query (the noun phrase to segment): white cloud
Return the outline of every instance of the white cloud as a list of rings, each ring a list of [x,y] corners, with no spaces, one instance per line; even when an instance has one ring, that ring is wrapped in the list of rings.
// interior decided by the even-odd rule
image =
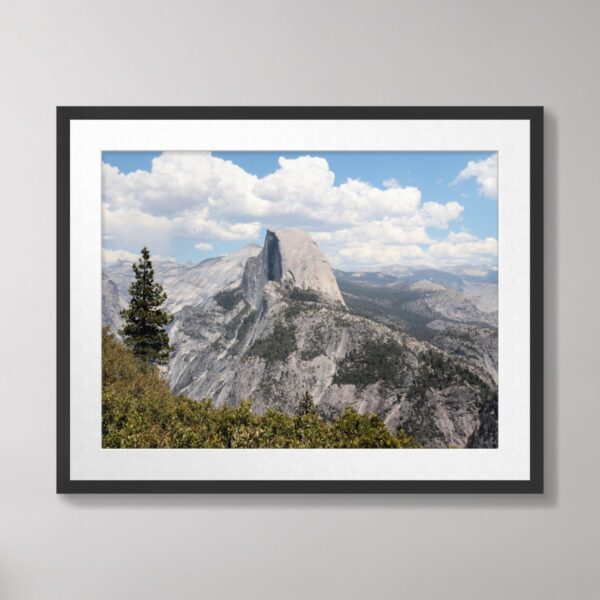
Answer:
[[[385,180],[380,188],[367,182],[350,178],[337,184],[327,161],[318,156],[304,156],[294,159],[280,158],[277,170],[260,179],[231,162],[204,152],[165,152],[153,160],[151,172],[138,171],[125,174],[111,166],[103,164],[103,235],[114,246],[136,249],[145,245],[163,255],[173,254],[176,242],[186,241],[200,250],[210,250],[219,242],[258,243],[261,229],[293,226],[305,229],[314,237],[330,260],[341,267],[370,263],[380,265],[407,261],[411,263],[449,260],[442,247],[431,239],[430,229],[445,230],[462,215],[463,206],[455,201],[443,203],[422,200],[420,189],[413,187],[401,187],[396,179]],[[452,232],[444,243],[452,245],[448,252],[459,252],[453,246],[462,243],[475,243],[477,238],[470,240]]]
[[[458,175],[453,183],[455,184],[461,181],[473,178],[476,180],[480,195],[493,199],[497,199],[498,195],[498,154],[493,155],[481,161],[469,161],[467,165]]]
[[[426,226],[442,229],[446,229],[449,222],[457,219],[461,214],[464,209],[464,207],[457,202],[451,201],[444,205],[433,202],[427,202],[423,205],[423,209],[421,212],[421,222]]]
[[[341,266],[348,264],[352,265],[375,266],[381,266],[395,264],[424,264],[428,263],[427,253],[421,247],[414,245],[401,246],[397,245],[384,245],[376,242],[372,243],[366,242],[343,247],[339,251],[336,263]]]
[[[113,207],[143,208],[145,212],[158,216],[164,215],[170,217],[203,207],[210,207],[216,213],[227,213],[231,204],[237,217],[244,215],[260,215],[265,204],[251,194],[257,178],[229,161],[222,160],[204,152],[165,152],[152,160],[152,168],[150,172],[141,170],[124,174],[114,167],[103,164],[103,199]]]
[[[139,247],[147,245],[161,252],[166,252],[174,238],[195,239],[202,238],[214,241],[233,241],[256,240],[260,233],[261,224],[257,222],[245,223],[229,223],[225,221],[215,221],[210,219],[208,210],[188,210],[173,217],[153,215],[138,208],[123,207],[116,210],[105,207],[103,225],[107,239],[117,242],[121,245]]]
[[[333,187],[334,181],[334,175],[325,159],[317,157],[304,156],[294,159],[287,159],[282,156],[279,160],[279,169],[273,173],[259,180],[256,185],[254,191],[260,197],[278,204],[284,200],[305,199],[310,201],[319,196],[327,196]]]
[[[497,240],[490,237],[482,239],[466,234],[449,234],[446,240],[431,243],[427,246],[413,244],[409,245],[386,244],[376,240],[362,242],[354,240],[335,250],[330,256],[333,264],[338,268],[353,268],[363,266],[373,267],[400,264],[408,266],[439,267],[452,266],[464,264],[492,266],[496,264],[497,254]],[[328,249],[327,245],[319,242],[324,249]]]
[[[460,234],[449,234],[446,240],[432,244],[427,250],[428,255],[432,264],[436,264],[440,266],[449,265],[455,265],[467,263],[477,265],[490,265],[495,264],[498,252],[498,244],[496,239],[492,237],[481,239],[464,232]]]
[[[141,252],[137,254],[126,250],[114,250],[103,248],[102,253],[102,259],[103,263],[110,264],[125,260],[123,261],[135,262],[139,260]],[[151,255],[151,260],[155,262],[164,262],[175,261],[174,257],[167,257],[159,255]]]
[[[410,216],[418,210],[421,199],[420,191],[416,188],[409,188],[380,189],[362,181],[350,178],[338,186],[334,185],[335,176],[325,159],[318,157],[305,156],[295,159],[280,158],[278,170],[257,181],[252,192],[262,200],[268,202],[262,215],[266,221],[280,226],[299,221],[308,226],[326,225],[334,228],[360,224],[372,219],[382,218],[386,216]]]
[[[425,227],[406,223],[401,219],[395,218],[385,218],[378,221],[373,221],[349,228],[344,228],[332,231],[324,231],[312,233],[312,237],[320,244],[325,245],[355,244],[375,240],[380,243],[395,244],[419,244],[431,242],[428,236]]]
[[[209,243],[199,242],[194,245],[194,249],[195,248],[202,251],[206,251],[211,250],[213,249],[213,245]]]
[[[396,178],[392,177],[393,178],[389,178],[382,181],[382,184],[384,188],[396,188],[400,187],[400,183],[399,182]]]
[[[447,241],[455,243],[470,242],[475,241],[479,238],[465,231],[459,232],[449,232],[447,236]]]

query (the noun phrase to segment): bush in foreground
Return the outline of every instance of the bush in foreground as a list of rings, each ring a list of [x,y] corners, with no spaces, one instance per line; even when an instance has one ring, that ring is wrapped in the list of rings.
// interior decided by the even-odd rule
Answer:
[[[351,408],[330,422],[324,422],[312,406],[309,394],[302,397],[297,415],[291,415],[271,409],[263,415],[253,415],[250,401],[245,401],[234,407],[215,407],[210,400],[197,402],[183,397],[173,396],[156,367],[145,364],[104,329],[103,337],[102,435],[103,447],[110,448],[416,448],[415,440],[401,431],[395,436],[389,432],[380,418],[375,415],[361,415]]]

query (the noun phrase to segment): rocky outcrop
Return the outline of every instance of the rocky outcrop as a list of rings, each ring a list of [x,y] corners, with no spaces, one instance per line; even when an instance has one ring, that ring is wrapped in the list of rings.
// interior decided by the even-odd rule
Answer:
[[[120,294],[116,283],[104,275],[102,281],[102,324],[111,328],[115,333],[119,331],[123,322],[120,314],[121,310],[127,308],[127,304]]]
[[[433,345],[453,356],[468,361],[478,368],[481,375],[492,385],[497,385],[498,379],[498,337],[496,328],[478,327],[471,325],[454,324],[442,321],[435,321],[428,323],[428,327],[435,331],[431,341]]]
[[[168,295],[168,301],[166,308],[172,312],[176,312],[186,306],[199,304],[220,291],[239,285],[240,280],[248,259],[258,255],[260,247],[256,245],[249,245],[227,255],[208,259],[196,265],[186,266],[183,270],[158,268],[157,273],[157,279],[163,283]]]
[[[334,274],[329,264],[317,245],[308,234],[301,230],[291,228],[267,232],[263,248],[259,255],[247,261],[242,280],[242,290],[245,298],[256,309],[262,301],[265,287],[269,282],[275,282],[288,289],[310,290],[318,295],[322,301],[345,305]]]

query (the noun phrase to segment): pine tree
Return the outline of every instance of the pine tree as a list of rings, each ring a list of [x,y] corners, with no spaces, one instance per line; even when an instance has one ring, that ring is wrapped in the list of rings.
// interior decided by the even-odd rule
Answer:
[[[316,415],[317,411],[314,403],[313,398],[310,393],[306,391],[300,400],[297,408],[296,413],[299,416],[312,415]]]
[[[135,355],[148,364],[165,364],[168,360],[171,349],[168,342],[168,336],[164,328],[172,321],[172,316],[159,308],[166,300],[167,296],[160,284],[154,282],[154,273],[148,249],[144,247],[141,252],[141,258],[131,266],[136,276],[128,289],[131,297],[129,307],[120,312],[125,322],[123,329],[119,332],[123,338],[125,345],[132,349]]]

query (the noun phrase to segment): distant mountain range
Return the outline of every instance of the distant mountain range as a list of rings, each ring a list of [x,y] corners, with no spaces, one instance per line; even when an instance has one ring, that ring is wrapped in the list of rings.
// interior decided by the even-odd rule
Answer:
[[[224,257],[209,259],[195,265],[155,262],[155,279],[163,284],[168,294],[167,309],[176,315],[169,331],[173,352],[166,374],[172,391],[196,399],[211,397],[218,404],[234,404],[248,397],[257,413],[272,406],[292,413],[304,391],[310,392],[320,412],[327,418],[340,413],[347,406],[382,416],[391,431],[402,428],[426,447],[493,447],[497,445],[497,272],[469,265],[445,271],[397,266],[358,272],[333,271],[315,242],[301,229],[269,230],[262,248],[253,244]],[[127,289],[132,278],[131,264],[124,261],[105,266],[103,274],[103,322],[116,331],[120,326],[119,310],[129,302]]]

